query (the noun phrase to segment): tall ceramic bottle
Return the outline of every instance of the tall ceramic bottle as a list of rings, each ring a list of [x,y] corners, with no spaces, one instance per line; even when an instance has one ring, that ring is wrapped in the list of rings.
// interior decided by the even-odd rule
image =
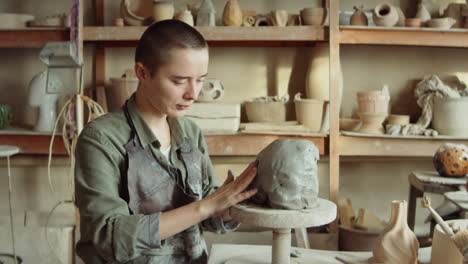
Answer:
[[[306,97],[310,99],[317,99],[325,101],[323,121],[322,125],[321,132],[326,132],[328,131],[330,91],[330,65],[329,61],[330,57],[328,44],[324,43],[317,43],[313,50],[310,62],[309,63],[306,78]],[[343,87],[343,77],[341,65],[338,69],[339,87],[339,96],[336,103],[341,107],[341,102]]]
[[[380,236],[373,250],[373,257],[370,262],[373,263],[383,263],[388,264],[392,263],[407,264],[418,264],[418,255],[419,243],[416,236],[407,224],[407,202],[403,200],[392,201],[392,208],[390,222]]]

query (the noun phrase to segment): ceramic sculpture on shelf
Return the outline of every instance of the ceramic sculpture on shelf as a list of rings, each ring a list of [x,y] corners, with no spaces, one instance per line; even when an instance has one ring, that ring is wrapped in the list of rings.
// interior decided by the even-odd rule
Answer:
[[[264,207],[279,209],[298,210],[312,208],[317,206],[319,189],[317,173],[317,161],[319,158],[319,152],[315,145],[309,140],[277,139],[260,152],[257,157],[258,163],[257,175],[249,188],[257,188],[258,192],[249,200]]]
[[[465,177],[466,174],[468,174],[468,149],[465,145],[461,144],[446,143],[439,148],[434,155],[433,160],[433,164],[440,176],[449,177]]]
[[[415,18],[419,18],[421,20],[421,24],[424,26],[428,24],[426,23],[431,19],[431,15],[427,9],[426,9],[425,5],[421,4],[419,4],[418,7]]]
[[[226,26],[241,26],[243,21],[243,15],[238,0],[228,0],[224,8],[223,17],[222,16],[223,25]]]
[[[448,6],[449,4],[454,3],[462,4],[466,4],[468,2],[465,0],[420,0],[419,2],[424,5],[430,14],[430,15],[434,17],[438,17],[442,16],[444,11]]]
[[[359,7],[354,6],[354,10],[355,10],[354,14],[350,17],[350,25],[363,26],[367,26],[368,24],[368,20],[366,15],[363,10],[364,7],[363,6]]]
[[[213,4],[211,0],[203,0],[203,1],[198,11],[196,19],[196,25],[199,26],[215,26],[215,20],[216,12],[214,8]]]
[[[194,20],[191,12],[187,7],[182,11],[177,13],[174,18],[177,20],[183,21],[184,22],[192,26],[194,26]]]
[[[387,226],[380,236],[373,250],[373,256],[369,261],[370,263],[399,264],[418,264],[418,257],[419,243],[416,236],[407,224],[407,203],[404,199],[400,201],[393,201],[390,220]]]
[[[463,28],[464,26],[464,22],[465,18],[462,13],[463,13],[464,8],[466,8],[467,4],[465,3],[462,4],[458,3],[450,3],[444,13],[444,17],[450,17],[454,19],[456,21],[453,26],[455,28]]]
[[[135,26],[140,26],[150,24],[147,22],[151,20],[152,14],[153,0],[121,0],[120,9],[120,14],[124,21],[126,25]]]
[[[224,95],[224,88],[220,80],[212,79],[205,79],[201,90],[196,101],[201,102],[209,102],[218,101],[222,99]]]
[[[286,10],[273,10],[275,11],[271,11],[268,17],[272,25],[275,26],[285,27],[288,21],[289,14],[288,13]]]
[[[58,75],[54,74],[54,73],[50,71],[47,78],[47,72],[41,72],[33,77],[29,84],[29,97],[28,101],[31,106],[38,106],[39,108],[38,118],[36,124],[34,128],[35,131],[46,132],[52,132],[53,130],[56,118],[56,105],[59,95],[57,94],[48,93],[47,90],[54,90],[58,91],[63,90],[63,84]],[[46,88],[46,81],[49,87]]]
[[[152,9],[152,13],[153,23],[163,20],[172,19],[174,16],[174,12],[175,12],[173,3],[169,1],[159,0],[154,0]]]
[[[383,3],[376,6],[373,12],[373,19],[376,25],[379,26],[388,27],[392,27],[396,25],[399,21],[400,20],[399,15],[397,8],[390,4],[386,3]]]

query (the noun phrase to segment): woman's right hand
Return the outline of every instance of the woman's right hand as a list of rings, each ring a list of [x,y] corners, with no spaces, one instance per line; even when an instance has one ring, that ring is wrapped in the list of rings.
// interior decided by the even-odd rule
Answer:
[[[226,180],[223,185],[218,188],[215,192],[205,198],[204,201],[205,205],[208,210],[209,217],[217,216],[221,215],[232,206],[247,199],[251,197],[257,193],[257,189],[245,190],[248,187],[255,177],[257,172],[258,161],[256,160],[249,165],[243,172],[241,175],[236,178],[235,179],[233,175],[229,170]]]

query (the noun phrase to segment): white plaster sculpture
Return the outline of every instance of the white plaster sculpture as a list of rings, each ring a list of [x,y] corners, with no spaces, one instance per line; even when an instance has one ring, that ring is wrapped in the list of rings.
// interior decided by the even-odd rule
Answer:
[[[250,187],[253,188],[259,188],[257,194],[251,198],[251,201],[257,204],[276,209],[283,209],[296,210],[312,208],[317,206],[318,192],[317,163],[319,156],[318,150],[314,144],[307,140],[278,139],[261,151],[257,157],[259,163],[256,177]]]
[[[204,82],[201,90],[196,101],[201,102],[207,102],[218,101],[222,99],[224,95],[224,87],[221,82],[220,80],[212,79],[206,79]]]
[[[392,208],[390,222],[380,236],[373,250],[373,257],[368,261],[371,263],[396,264],[418,264],[418,255],[419,243],[413,231],[408,227],[407,220],[407,202],[403,200],[399,201],[392,201]]]
[[[63,91],[63,84],[58,75],[54,74],[54,73],[50,71],[47,78],[47,72],[40,72],[39,74],[35,75],[29,84],[29,97],[28,101],[30,105],[39,107],[38,119],[34,128],[35,131],[46,132],[52,132],[56,118],[56,103],[59,97],[59,94],[55,94],[47,93],[48,88],[51,90],[59,91]],[[48,85],[50,87],[45,87]]]
[[[198,11],[196,21],[196,25],[199,26],[215,26],[215,18],[216,12],[214,8],[213,4],[211,0],[203,0],[203,1]]]

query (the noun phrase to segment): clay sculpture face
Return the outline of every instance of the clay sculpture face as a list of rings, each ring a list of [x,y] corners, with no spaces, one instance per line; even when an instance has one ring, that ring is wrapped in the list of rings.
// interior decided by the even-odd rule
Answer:
[[[304,140],[278,139],[261,151],[257,157],[259,163],[257,171],[257,175],[250,187],[253,188],[258,188],[258,193],[249,200],[262,206],[278,209],[282,209],[297,210],[315,207],[317,203],[318,192],[317,163],[319,156],[318,150],[312,142]]]
[[[438,172],[441,176],[450,177],[464,177],[468,172],[468,148],[464,145],[461,144],[459,145],[448,143],[440,147],[436,152],[433,158],[433,162],[434,166]]]

